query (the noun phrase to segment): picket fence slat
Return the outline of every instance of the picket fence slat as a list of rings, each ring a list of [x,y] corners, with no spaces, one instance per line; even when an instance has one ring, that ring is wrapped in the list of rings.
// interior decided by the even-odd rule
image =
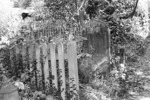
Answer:
[[[33,57],[33,45],[30,45],[29,50],[29,60],[30,72],[34,69],[32,67]]]
[[[41,77],[42,73],[41,64],[40,59],[41,55],[40,57],[41,53],[40,55],[40,46],[38,47],[37,45],[36,50],[36,69],[37,71],[36,76],[38,79],[39,74]],[[36,81],[37,81],[37,88],[41,87],[40,86],[39,81],[41,80],[37,79]]]
[[[44,61],[44,77],[45,83],[49,83],[48,76],[49,78],[49,67],[48,62],[48,58],[47,54],[48,56],[47,50],[48,48],[46,43],[43,43],[42,47],[43,51]]]
[[[10,49],[10,57],[11,69],[13,64],[12,58],[13,60],[13,51],[14,50]]]
[[[51,64],[52,74],[53,80],[52,81],[55,88],[58,89],[58,84],[57,74],[57,70],[56,66],[57,68],[56,63],[56,51],[55,53],[56,45],[53,43],[51,43],[50,46],[50,52]]]
[[[36,72],[37,68],[37,59],[36,61],[37,56],[36,58],[37,55],[36,52],[37,54],[36,49],[37,47],[34,43],[33,48],[33,56],[34,64],[33,62],[34,70],[34,76],[35,80],[34,78],[35,83],[35,87],[38,88],[38,83],[37,74],[37,70]]]
[[[77,56],[77,46],[75,41],[72,41],[72,44],[74,52],[72,53],[74,53],[73,58],[74,56],[74,60],[75,72],[76,84],[77,88],[76,86],[78,92],[79,90],[79,80],[78,69]]]
[[[25,65],[25,63],[26,59],[25,61],[26,53],[26,46],[23,46],[22,49],[22,53],[21,51],[22,57],[23,62],[22,60],[23,63],[23,68]]]
[[[75,91],[73,92],[78,93],[76,92],[79,90],[79,86],[77,78],[78,79],[77,71],[78,73],[77,68],[77,60],[75,56],[77,56],[76,51],[76,45],[74,41],[70,41],[68,44],[67,48],[68,50],[68,58],[69,72],[69,77],[70,91]],[[76,85],[76,89],[77,91],[72,90],[74,89],[71,87],[74,87],[72,86]]]
[[[41,75],[42,70],[41,72],[41,70],[40,57],[40,47],[37,47],[36,50],[36,60],[37,64],[35,65],[37,65],[37,69]]]
[[[61,91],[62,91],[61,96],[62,96],[63,100],[65,100],[65,97],[66,97],[65,92],[66,92],[66,78],[65,78],[65,66],[64,66],[64,47],[63,47],[63,44],[61,43],[58,45],[58,58],[59,58],[59,68],[61,70],[60,75],[61,75],[61,81],[62,81]],[[63,90],[63,91],[62,90]]]

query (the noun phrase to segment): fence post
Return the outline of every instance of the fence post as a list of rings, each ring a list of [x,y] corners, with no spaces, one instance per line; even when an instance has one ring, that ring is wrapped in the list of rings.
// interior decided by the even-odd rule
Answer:
[[[78,73],[77,58],[76,43],[75,41],[70,41],[67,46],[68,52],[68,61],[69,75],[69,83],[71,88],[73,86],[76,85],[76,91],[73,91],[78,94],[76,95],[78,95],[79,87]],[[71,80],[74,79],[74,82]],[[77,96],[77,100],[78,100],[78,98]],[[71,91],[72,89],[69,90]],[[75,96],[74,98],[76,98]]]
[[[57,72],[56,59],[56,51],[55,53],[56,44],[52,43],[50,45],[50,54],[51,64],[52,74],[53,80],[52,81],[53,85],[57,90],[58,88],[58,83]]]
[[[61,94],[62,99],[65,100],[66,96],[65,94],[66,90],[66,83],[65,72],[64,59],[64,51],[63,44],[61,43],[59,44],[58,45],[58,53],[59,65],[59,69],[62,71],[60,72],[62,84],[60,85],[62,85],[61,88],[62,93]]]

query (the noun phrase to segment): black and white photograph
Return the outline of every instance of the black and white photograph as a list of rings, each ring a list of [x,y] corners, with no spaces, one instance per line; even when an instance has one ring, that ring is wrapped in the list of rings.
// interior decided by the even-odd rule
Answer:
[[[0,100],[150,100],[150,0],[0,0]]]

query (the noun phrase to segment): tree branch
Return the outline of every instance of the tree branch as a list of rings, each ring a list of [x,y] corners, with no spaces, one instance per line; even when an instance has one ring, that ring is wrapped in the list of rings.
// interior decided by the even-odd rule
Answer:
[[[87,0],[83,0],[79,8],[77,8],[77,13],[79,16],[79,13],[82,7],[85,5],[86,1]]]
[[[119,18],[121,19],[125,19],[132,18],[133,17],[137,7],[139,0],[136,0],[136,3],[132,12],[122,17]]]

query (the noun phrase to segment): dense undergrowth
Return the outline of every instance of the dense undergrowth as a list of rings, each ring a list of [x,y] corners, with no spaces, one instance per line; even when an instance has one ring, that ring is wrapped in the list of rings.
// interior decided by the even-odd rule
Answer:
[[[28,45],[32,42],[36,43],[44,39],[42,38],[38,38],[38,35],[50,26],[56,29],[60,27],[65,29],[65,31],[58,39],[54,36],[60,35],[55,31],[50,38],[57,42],[60,38],[65,40],[67,38],[71,40],[72,38],[82,40],[82,34],[86,27],[90,29],[88,30],[93,30],[93,26],[96,26],[95,19],[105,23],[110,30],[111,51],[111,55],[110,59],[105,61],[102,65],[96,66],[95,62],[92,57],[88,56],[78,58],[80,90],[79,93],[81,100],[119,100],[124,99],[128,100],[135,95],[141,95],[148,91],[144,86],[149,83],[149,78],[146,76],[149,76],[149,52],[149,36],[145,40],[133,33],[138,33],[137,28],[139,28],[134,26],[133,22],[140,22],[139,27],[143,30],[145,16],[143,12],[142,13],[137,11],[126,19],[124,15],[131,15],[127,13],[132,11],[135,7],[135,3],[139,0],[89,0],[85,2],[87,0],[83,0],[79,3],[74,0],[65,0],[62,2],[59,0],[48,0],[40,1],[32,0],[26,0],[29,2],[23,2],[16,7],[27,8],[30,6],[34,7],[35,12],[23,19],[23,21],[20,25],[20,29],[17,31],[21,33],[21,38],[14,38],[15,42],[12,43],[1,50],[1,55],[2,59],[1,61],[2,65],[0,68],[0,76],[4,75],[9,78],[13,78],[14,81],[21,81],[26,85],[26,89],[19,93],[25,97],[31,98],[39,96],[39,98],[45,98],[46,94],[50,94],[56,97],[60,97],[60,91],[55,89],[54,87],[50,88],[49,84],[43,88],[42,84],[42,80],[40,76],[37,78],[40,82],[40,87],[37,87],[35,80],[35,73],[39,73],[36,69],[36,64],[35,60],[28,62],[30,56],[27,54],[23,62],[22,60],[22,56],[18,54],[10,59],[10,50],[14,45],[19,43]],[[121,52],[117,52],[123,48],[125,57],[124,62],[120,62],[122,58]],[[80,56],[82,46],[78,46],[78,53]],[[72,95],[67,93],[68,99],[70,99]],[[29,70],[30,63],[32,65],[31,70]],[[28,37],[30,33],[34,37]],[[9,32],[9,28],[4,29]],[[80,3],[83,4],[80,9]],[[45,32],[49,33],[49,30],[45,31]],[[1,82],[3,81],[1,76]],[[35,25],[33,28],[32,24]],[[50,89],[46,88],[49,87]],[[61,100],[61,98],[58,99]]]

